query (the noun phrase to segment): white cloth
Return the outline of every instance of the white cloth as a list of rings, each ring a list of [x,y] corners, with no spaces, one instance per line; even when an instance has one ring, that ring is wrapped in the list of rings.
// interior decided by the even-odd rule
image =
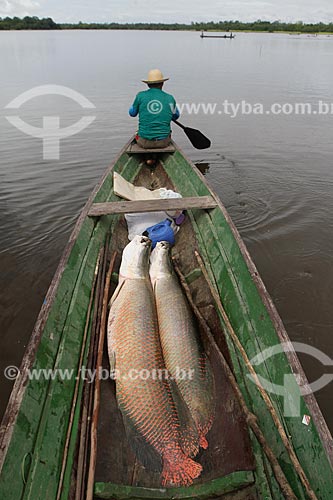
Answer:
[[[153,191],[141,186],[135,186],[122,177],[119,173],[115,172],[113,174],[114,193],[118,196],[131,201],[142,200],[174,198],[181,198],[182,196],[178,193],[164,188],[160,188]],[[125,218],[127,222],[128,230],[128,237],[131,242],[136,235],[141,235],[147,228],[159,223],[168,218],[178,217],[182,211],[166,212],[158,211],[160,212],[148,212],[125,214]],[[172,226],[176,234],[179,228],[173,222]]]

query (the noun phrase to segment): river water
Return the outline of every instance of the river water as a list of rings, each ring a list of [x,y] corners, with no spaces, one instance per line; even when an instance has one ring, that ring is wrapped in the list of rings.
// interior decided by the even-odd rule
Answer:
[[[332,114],[319,113],[318,102],[333,103],[333,37],[279,34],[238,34],[234,40],[200,39],[199,33],[183,32],[105,31],[67,31],[63,32],[0,32],[1,91],[0,96],[0,314],[0,414],[4,411],[12,384],[2,375],[7,365],[19,365],[45,294],[73,226],[90,192],[107,166],[135,130],[136,120],[128,117],[127,110],[137,92],[145,88],[141,81],[151,67],[159,67],[171,78],[164,87],[184,106],[182,120],[186,125],[201,129],[212,141],[211,150],[197,151],[192,147],[181,130],[174,126],[174,138],[191,159],[205,167],[207,179],[221,197],[243,238],[275,303],[292,340],[315,347],[331,358],[333,354],[332,272],[333,268],[333,161]],[[92,124],[76,135],[60,140],[60,160],[44,159],[42,139],[27,135],[13,126],[6,118],[15,115],[35,127],[43,127],[43,117],[59,116],[61,128],[69,126],[84,116],[97,116]],[[84,108],[67,97],[56,95],[37,96],[23,104],[20,109],[4,109],[12,100],[24,92],[42,85],[65,86],[80,93],[94,105],[95,109]],[[317,398],[331,430],[333,430],[333,382],[317,393]],[[302,355],[301,360],[310,381],[315,381],[324,373],[332,373],[332,366],[324,366],[310,355]],[[294,103],[308,103],[316,113],[306,114],[290,112]],[[216,104],[216,109],[206,110],[200,105],[195,114],[185,104]],[[269,113],[272,104],[285,105],[284,113]],[[249,105],[261,104],[256,113],[249,114]],[[244,113],[232,111],[229,104],[242,106]]]

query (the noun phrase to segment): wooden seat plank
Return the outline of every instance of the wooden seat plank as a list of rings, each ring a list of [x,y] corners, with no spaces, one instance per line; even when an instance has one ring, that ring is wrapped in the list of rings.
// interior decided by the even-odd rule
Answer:
[[[176,151],[175,147],[171,144],[168,146],[164,148],[153,148],[147,149],[140,147],[138,144],[134,143],[136,144],[132,144],[127,148],[126,152],[129,153],[143,154],[152,153],[172,153]]]
[[[89,216],[98,216],[114,214],[136,213],[143,212],[166,211],[191,209],[195,208],[204,209],[211,209],[216,207],[217,203],[212,196],[201,196],[197,197],[189,197],[181,198],[163,199],[149,200],[127,201],[96,203],[92,204],[88,213]]]

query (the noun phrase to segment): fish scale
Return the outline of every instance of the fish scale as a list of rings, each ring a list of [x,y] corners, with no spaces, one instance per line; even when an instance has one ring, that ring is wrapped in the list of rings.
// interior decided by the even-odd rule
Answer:
[[[171,485],[179,486],[192,484],[194,478],[201,474],[202,466],[191,459],[198,453],[198,435],[194,426],[185,429],[181,428],[176,408],[171,395],[171,391],[166,380],[150,377],[145,380],[131,377],[131,370],[135,370],[135,374],[139,374],[143,370],[165,370],[158,330],[156,312],[153,293],[147,272],[146,279],[124,279],[121,285],[116,291],[112,300],[108,323],[108,346],[110,360],[116,371],[116,389],[118,404],[123,416],[125,427],[142,437],[162,458],[162,485],[166,486]]]

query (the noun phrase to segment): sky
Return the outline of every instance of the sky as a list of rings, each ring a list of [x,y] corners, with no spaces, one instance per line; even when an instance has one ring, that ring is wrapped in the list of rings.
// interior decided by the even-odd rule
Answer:
[[[272,21],[277,20],[292,22],[301,20],[305,22],[333,22],[333,0],[327,0],[173,0],[165,0],[164,2],[156,0],[0,0],[0,17],[26,16],[51,17],[57,22],[171,22],[189,23],[193,21],[211,21],[229,20],[252,21],[259,19]]]

